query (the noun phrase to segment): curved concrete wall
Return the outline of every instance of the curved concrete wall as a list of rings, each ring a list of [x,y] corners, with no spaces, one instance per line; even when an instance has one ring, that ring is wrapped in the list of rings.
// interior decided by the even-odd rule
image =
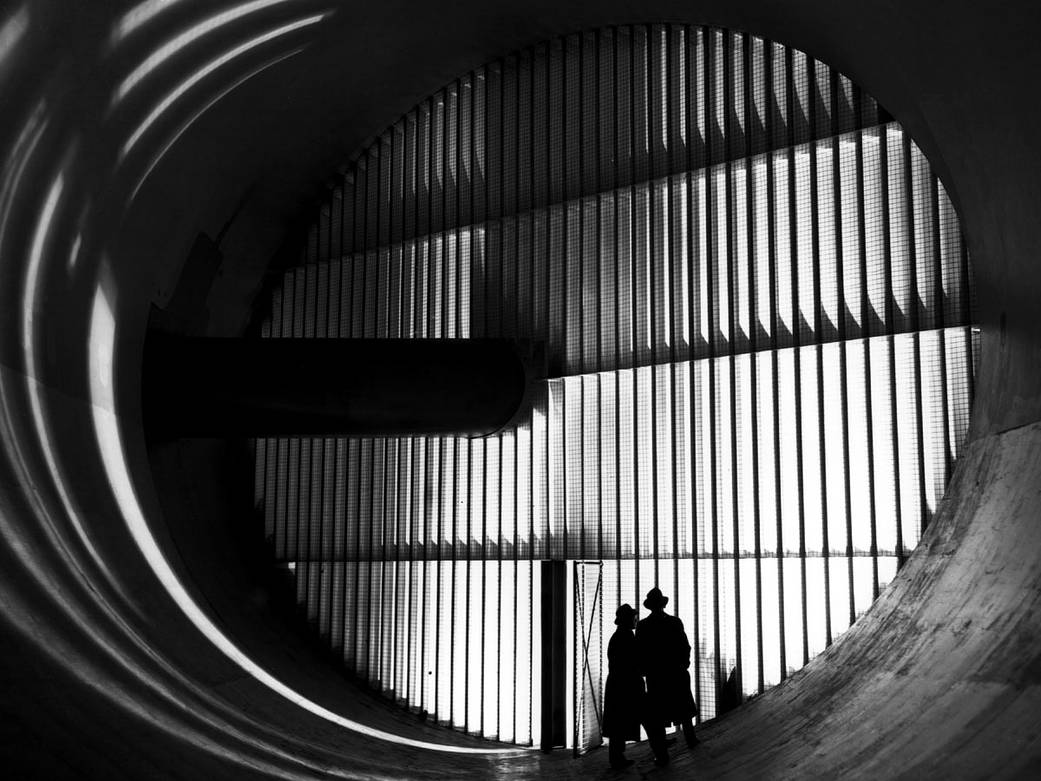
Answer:
[[[362,694],[346,697],[331,668],[301,663],[298,646],[283,645],[261,607],[240,608],[249,573],[215,575],[182,536],[207,513],[159,491],[185,458],[156,453],[160,480],[153,479],[138,422],[140,353],[150,304],[167,302],[197,233],[220,234],[223,260],[208,297],[210,335],[238,334],[268,264],[295,240],[300,218],[328,174],[366,139],[455,75],[509,50],[561,33],[607,24],[658,19],[718,24],[787,42],[846,72],[891,111],[929,156],[960,210],[976,269],[983,347],[971,443],[937,519],[892,588],[848,634],[793,679],[704,730],[705,747],[683,760],[706,774],[742,776],[1035,776],[1041,762],[1039,498],[1041,479],[1041,327],[1034,302],[1041,300],[1041,158],[1034,138],[1041,114],[1034,92],[1041,65],[1035,4],[921,3],[738,0],[694,5],[669,0],[434,4],[255,0],[241,3],[149,0],[133,6],[25,0],[0,7],[0,397],[0,604],[3,610],[1,752],[27,776],[240,777],[244,775],[396,777],[585,772],[584,762],[459,753],[395,744],[339,726],[321,712],[416,741],[474,747],[464,736],[424,729]],[[310,700],[311,711],[293,704],[203,631],[219,635]]]

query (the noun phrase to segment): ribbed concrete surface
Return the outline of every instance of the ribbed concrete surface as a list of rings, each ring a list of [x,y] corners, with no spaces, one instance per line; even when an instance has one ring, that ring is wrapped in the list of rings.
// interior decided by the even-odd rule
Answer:
[[[680,0],[410,3],[230,2],[69,3],[59,0],[0,2],[0,341],[0,754],[19,778],[601,777],[1033,777],[1039,775],[1041,511],[1041,319],[1041,157],[1037,143],[1041,106],[1033,97],[1041,70],[1039,11],[1034,3],[716,0],[695,5]],[[203,563],[229,561],[230,542],[208,559],[183,536],[219,502],[181,490],[173,506],[156,489],[182,478],[167,471],[154,480],[138,423],[140,350],[150,302],[165,303],[197,233],[216,236],[246,192],[250,194],[221,244],[226,259],[209,297],[211,335],[236,334],[260,279],[326,175],[369,137],[443,83],[496,55],[565,31],[652,19],[718,24],[789,42],[848,73],[893,113],[932,160],[959,209],[975,264],[983,329],[983,351],[972,439],[942,511],[893,587],[850,633],[793,679],[703,730],[704,744],[663,771],[652,767],[643,747],[630,748],[636,769],[614,776],[601,751],[574,762],[567,755],[471,757],[388,744],[344,729],[290,704],[219,651],[186,617],[145,561],[125,511],[135,500],[149,534],[201,613],[272,672],[334,712],[412,739],[474,745],[476,740],[432,730],[359,693],[286,637],[261,601],[248,602],[248,572]],[[125,77],[184,30],[223,11],[220,27],[190,39],[118,102],[111,97]],[[114,347],[114,402],[103,409],[109,360],[91,340],[104,326]],[[156,12],[128,37],[116,42],[113,25],[132,7]],[[270,32],[294,25],[282,41],[257,45],[228,66],[218,58]],[[125,456],[115,458],[96,421],[117,421]],[[114,480],[113,463],[129,469],[126,485]],[[173,108],[148,120],[167,95]],[[149,130],[123,152],[147,120]]]
[[[879,778],[1036,777],[1041,768],[1041,648],[1036,639],[1041,620],[1041,578],[1036,555],[1041,546],[1041,425],[1036,424],[974,442],[963,458],[945,501],[910,562],[869,612],[846,635],[783,686],[754,701],[706,732],[706,771],[737,777],[846,777]]]

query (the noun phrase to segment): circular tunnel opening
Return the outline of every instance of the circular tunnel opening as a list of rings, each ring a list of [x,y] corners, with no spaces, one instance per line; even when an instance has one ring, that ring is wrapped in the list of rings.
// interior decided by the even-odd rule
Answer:
[[[198,231],[216,236],[226,261],[208,300],[213,335],[240,334],[241,310],[301,198],[360,140],[453,73],[551,34],[605,23],[623,4],[515,9],[505,25],[463,3],[401,18],[394,2],[368,7],[363,17],[312,3],[226,2],[217,7],[146,0],[122,10],[33,0],[0,13],[0,87],[10,119],[1,129],[0,231],[9,329],[5,329],[2,387],[5,505],[0,520],[4,612],[5,762],[41,776],[180,773],[207,778],[255,771],[284,776],[405,772],[429,761],[431,775],[449,767],[436,743],[479,741],[420,726],[403,708],[377,708],[347,685],[337,703],[327,699],[339,689],[284,642],[249,643],[253,615],[236,582],[224,595],[203,544],[189,549],[146,458],[138,406],[141,337],[150,300],[162,305]],[[1036,763],[1037,484],[1036,188],[1038,164],[1029,139],[1039,108],[1022,97],[1040,66],[1023,3],[997,12],[973,6],[803,5],[783,10],[751,0],[716,8],[712,21],[768,32],[843,68],[880,98],[928,154],[958,204],[976,261],[984,350],[969,445],[961,449],[947,496],[894,583],[846,633],[789,680],[703,730],[707,750],[690,758],[700,771],[747,775],[783,767],[801,775],[974,775],[1027,773]],[[720,646],[757,622],[729,628],[727,606],[749,595],[749,579],[734,577],[735,592],[721,603]],[[273,682],[205,633],[216,626],[254,654]],[[282,696],[282,682],[331,707],[328,719]],[[258,194],[227,235],[221,225],[252,181]],[[396,745],[394,758],[370,748],[401,734],[426,736],[424,745]],[[690,9],[664,0],[648,7],[647,16],[683,20]],[[544,766],[528,757],[494,772],[537,774]],[[479,757],[450,766],[483,778],[493,768]],[[888,228],[893,236],[893,168],[887,166]],[[264,522],[236,514],[245,532],[263,536]],[[241,552],[241,538],[226,528],[223,554]],[[954,366],[969,367],[977,355],[970,317],[966,360]],[[693,616],[716,631],[715,603]],[[196,489],[217,484],[199,463]],[[563,557],[565,588],[576,560]],[[142,530],[152,535],[153,549],[138,544]],[[950,360],[940,376],[955,387]]]
[[[979,345],[972,271],[957,215],[931,164],[900,124],[847,77],[798,50],[745,33],[700,25],[618,25],[555,38],[476,67],[422,100],[355,156],[321,201],[306,239],[257,300],[251,332],[261,338],[418,339],[509,338],[542,344],[547,366],[524,419],[489,437],[258,438],[254,442],[254,506],[274,567],[286,570],[306,623],[350,673],[417,714],[466,732],[512,743],[585,750],[599,744],[607,645],[616,607],[660,585],[690,636],[692,685],[702,721],[712,719],[785,680],[826,648],[872,604],[913,551],[935,512],[967,434]]]

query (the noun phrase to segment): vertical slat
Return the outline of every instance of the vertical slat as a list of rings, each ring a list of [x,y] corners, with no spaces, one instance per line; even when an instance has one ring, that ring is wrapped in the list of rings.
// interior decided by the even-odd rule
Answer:
[[[824,356],[821,341],[824,337],[824,306],[822,300],[823,255],[827,248],[822,248],[822,210],[828,208],[823,202],[822,190],[827,191],[829,180],[819,181],[818,139],[820,135],[818,111],[818,86],[817,61],[810,60],[808,70],[810,142],[808,146],[810,162],[810,196],[813,288],[813,325],[815,369],[815,418],[812,422],[817,431],[817,444],[815,481],[819,487],[818,495],[820,523],[819,538],[819,554],[822,558],[824,594],[823,603],[826,607],[831,605],[828,482],[825,421]],[[831,645],[833,634],[830,609],[824,609],[824,645]]]
[[[798,140],[802,108],[796,92],[805,85],[797,77],[797,64],[804,56],[786,47],[785,59],[787,134],[787,193],[789,214],[788,256],[791,264],[791,296],[793,357],[794,401],[795,487],[797,502],[800,595],[802,642],[801,665],[808,661],[808,638],[805,495],[804,491],[805,467],[802,428],[802,395],[801,346],[804,327],[801,316],[800,281],[802,270],[800,260],[800,208],[797,185],[797,160],[795,146]]]
[[[766,172],[767,181],[768,241],[771,338],[770,360],[772,385],[771,404],[771,414],[773,441],[774,506],[776,518],[776,566],[777,626],[784,627],[785,605],[783,583],[783,531],[781,507],[782,503],[782,482],[779,413],[778,352],[781,325],[779,311],[778,268],[778,250],[779,238],[777,234],[775,152],[770,152]],[[781,108],[777,91],[777,45],[769,41],[765,64],[767,89],[767,136],[775,146],[783,130],[777,127],[777,118]],[[787,656],[783,637],[778,633],[778,657],[779,679],[784,680],[787,675]]]
[[[914,539],[915,546],[932,517],[927,498],[926,456],[927,450],[923,404],[924,398],[922,348],[918,332],[925,326],[936,327],[937,298],[936,277],[930,274],[933,260],[926,241],[931,243],[936,235],[932,227],[937,217],[929,194],[936,190],[930,187],[931,172],[923,159],[917,159],[909,134],[905,132],[903,136],[907,190],[907,219],[912,233],[910,245],[914,253],[911,264],[914,271],[912,291],[921,291],[913,295],[913,314],[911,328],[914,333],[914,378],[915,422],[918,447],[918,512],[914,517],[917,524]],[[915,170],[924,181],[916,185]],[[922,205],[923,188],[928,201]]]
[[[702,73],[705,97],[705,137],[706,157],[709,167],[705,170],[704,227],[706,238],[703,261],[705,269],[705,290],[708,328],[706,333],[708,350],[706,365],[708,372],[708,429],[707,436],[708,458],[705,468],[710,476],[706,492],[710,502],[706,522],[711,534],[709,579],[704,579],[709,588],[707,596],[712,600],[712,623],[711,636],[713,645],[712,700],[718,702],[721,686],[719,680],[721,654],[719,593],[719,484],[719,479],[716,362],[719,334],[719,309],[715,294],[719,252],[716,225],[718,218],[717,196],[715,192],[715,171],[711,166],[717,160],[716,138],[719,133],[717,115],[720,95],[716,82],[719,77],[716,59],[716,31],[709,28],[702,28],[704,67]]]
[[[942,391],[942,421],[944,466],[943,464],[944,486],[951,475],[953,460],[953,449],[950,437],[950,391],[947,380],[946,317],[947,302],[945,293],[942,230],[940,208],[940,183],[930,168],[930,184],[929,193],[932,216],[933,262],[936,295],[935,300],[935,310],[938,344],[938,369]]]
[[[753,67],[755,39],[746,33],[743,38],[744,108],[742,119],[744,131],[744,151],[745,197],[748,289],[748,338],[751,355],[747,391],[748,397],[748,428],[750,435],[750,446],[746,461],[752,475],[750,484],[753,538],[755,610],[754,625],[756,664],[756,692],[765,690],[764,669],[762,578],[762,560],[759,465],[759,381],[756,354],[760,347],[759,338],[757,294],[759,290],[757,255],[757,220],[762,218],[756,209],[755,190],[755,164],[753,160],[756,84],[758,75]]]
[[[653,26],[641,27],[643,58],[644,108],[642,123],[645,132],[643,148],[649,151],[648,160],[643,172],[637,172],[646,203],[639,216],[646,215],[642,222],[646,238],[641,247],[644,256],[640,265],[644,269],[643,294],[640,298],[647,310],[640,322],[646,322],[646,352],[653,362],[658,363],[658,324],[657,311],[658,289],[657,270],[660,266],[661,242],[659,231],[660,209],[655,199],[656,182],[661,170],[661,146],[660,107],[656,105],[657,85],[661,78],[660,74],[655,78],[659,60]],[[649,483],[644,489],[650,498],[650,551],[653,562],[653,579],[656,584],[659,580],[659,563],[661,548],[659,544],[658,471],[657,447],[658,443],[656,373],[653,369],[649,373],[649,386],[646,403],[649,408],[647,432],[648,446],[641,461],[650,462]]]
[[[865,401],[866,451],[870,529],[870,549],[873,599],[878,594],[878,561],[876,495],[875,491],[874,448],[871,433],[873,429],[873,416],[870,402],[871,394],[870,352],[868,339],[872,310],[868,285],[868,255],[865,219],[865,165],[864,132],[858,128],[855,138],[856,150],[856,173],[857,219],[860,278],[860,289],[862,293],[862,308],[861,312],[863,359],[862,371]],[[864,101],[858,88],[853,87],[859,128],[863,126]]]
[[[850,454],[849,411],[847,387],[847,330],[849,319],[844,312],[851,310],[847,297],[845,268],[848,255],[845,240],[847,220],[843,205],[845,191],[842,174],[843,154],[839,132],[841,126],[839,96],[840,76],[832,70],[831,77],[831,116],[832,136],[831,140],[833,200],[837,302],[840,311],[836,322],[838,345],[838,372],[837,383],[840,408],[839,412],[841,435],[842,481],[843,485],[842,506],[844,519],[846,568],[845,592],[847,596],[844,614],[844,623],[852,624],[855,619],[854,594],[852,509]],[[849,219],[856,219],[855,212]]]
[[[666,456],[670,465],[667,478],[673,489],[668,512],[671,516],[671,524],[665,523],[671,536],[672,562],[672,577],[676,586],[676,611],[686,607],[688,597],[679,586],[680,558],[686,551],[680,539],[681,517],[685,517],[684,499],[686,484],[681,460],[685,455],[682,414],[677,407],[677,396],[683,393],[682,371],[676,364],[678,359],[685,355],[686,342],[683,325],[685,314],[683,304],[685,260],[682,255],[683,227],[676,224],[684,219],[681,202],[682,179],[675,175],[684,142],[681,125],[683,89],[679,67],[682,52],[678,39],[681,29],[668,25],[663,33],[664,60],[662,77],[665,91],[667,153],[670,164],[670,173],[665,182],[665,196],[669,217],[666,226],[668,237],[665,250],[669,272],[669,285],[665,293],[669,300],[670,319],[666,325],[668,336],[668,359],[670,447]],[[695,638],[694,655],[697,655]]]
[[[280,438],[269,438],[267,445],[267,458],[265,482],[265,488],[266,498],[264,510],[265,514],[265,536],[277,561],[278,553],[277,542],[278,530],[276,514],[277,510],[278,498],[282,492],[282,481],[279,474],[279,468],[282,445]],[[272,292],[270,338],[277,338],[281,331],[281,305],[282,293],[279,289]]]
[[[879,150],[880,154],[881,200],[885,283],[885,325],[887,333],[891,334],[897,331],[903,318],[897,316],[895,271],[893,210],[890,205],[896,190],[902,183],[898,173],[894,178],[890,160],[890,138],[892,131],[888,126],[881,126],[880,131]],[[900,500],[902,483],[900,447],[898,425],[896,365],[896,345],[894,339],[888,338],[886,377],[889,388],[889,428],[888,437],[892,461],[892,502],[895,530],[895,548],[898,564],[902,564],[904,559],[902,509]]]
[[[729,374],[730,450],[730,500],[733,576],[733,654],[738,692],[742,691],[742,657],[741,572],[737,564],[742,549],[740,532],[742,510],[741,501],[742,493],[739,481],[742,464],[741,441],[739,423],[738,359],[733,355],[733,350],[745,347],[738,333],[740,317],[738,243],[740,239],[739,232],[738,198],[735,182],[738,169],[732,161],[737,157],[738,137],[742,130],[737,118],[739,94],[742,73],[735,66],[735,44],[741,40],[731,33],[724,33],[724,134],[728,148],[727,161],[725,167],[725,206],[727,213],[726,222],[728,236],[726,254],[729,300],[727,306],[729,342],[727,368]]]
[[[646,341],[645,314],[641,273],[644,257],[642,239],[647,224],[640,219],[643,203],[639,189],[640,174],[646,166],[646,157],[641,154],[646,137],[643,131],[644,107],[642,100],[645,83],[641,77],[645,50],[640,44],[638,37],[641,27],[627,27],[628,111],[625,120],[627,133],[629,168],[626,183],[628,198],[628,226],[629,343],[632,356],[636,358],[645,347]],[[646,491],[641,476],[641,443],[645,440],[646,430],[640,432],[643,419],[641,414],[640,373],[632,361],[629,377],[631,440],[628,466],[631,470],[632,494],[633,532],[633,543],[636,587],[639,592],[642,559],[649,553],[642,542],[649,519],[644,511],[642,491]]]
[[[283,526],[281,552],[284,561],[294,560],[295,552],[296,507],[297,499],[298,440],[287,437],[286,444],[285,490],[281,513]],[[283,313],[282,335],[293,337],[296,305],[295,297],[296,277],[295,272],[287,272],[284,277],[283,296]]]
[[[685,93],[689,96],[685,106],[687,134],[686,151],[686,173],[684,177],[686,216],[686,253],[690,270],[687,276],[687,309],[686,316],[689,330],[690,356],[695,357],[698,338],[699,310],[697,304],[699,297],[695,277],[699,262],[696,241],[698,233],[699,210],[695,203],[694,172],[698,154],[703,152],[702,135],[698,132],[699,124],[698,120],[702,102],[695,100],[699,84],[700,59],[698,50],[701,44],[702,31],[687,25],[684,29],[685,50],[682,54],[686,74]],[[694,645],[697,653],[692,684],[695,700],[704,708],[700,671],[702,662],[700,651],[701,628],[699,607],[701,603],[699,553],[697,471],[700,465],[697,457],[696,440],[698,421],[696,417],[695,371],[693,365],[688,365],[688,384],[687,389],[689,424],[692,433],[687,444],[689,449],[690,477],[689,517],[691,521],[691,552],[692,564],[690,574]]]
[[[275,495],[273,503],[273,513],[274,533],[273,545],[276,561],[284,561],[287,530],[286,510],[288,486],[288,438],[277,438],[276,443],[276,454],[273,480],[275,487]],[[274,323],[273,328],[274,336],[280,337],[288,333],[288,312],[290,305],[287,301],[287,292],[283,283],[283,288],[277,294],[277,306],[273,312]]]

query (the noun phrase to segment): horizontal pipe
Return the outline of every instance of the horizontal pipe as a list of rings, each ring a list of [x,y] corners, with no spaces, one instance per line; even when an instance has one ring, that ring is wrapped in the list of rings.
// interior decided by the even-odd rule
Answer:
[[[321,436],[490,435],[521,416],[533,372],[527,344],[507,339],[260,339],[183,337],[152,331],[146,341],[143,360],[142,405],[146,428],[150,437]]]

